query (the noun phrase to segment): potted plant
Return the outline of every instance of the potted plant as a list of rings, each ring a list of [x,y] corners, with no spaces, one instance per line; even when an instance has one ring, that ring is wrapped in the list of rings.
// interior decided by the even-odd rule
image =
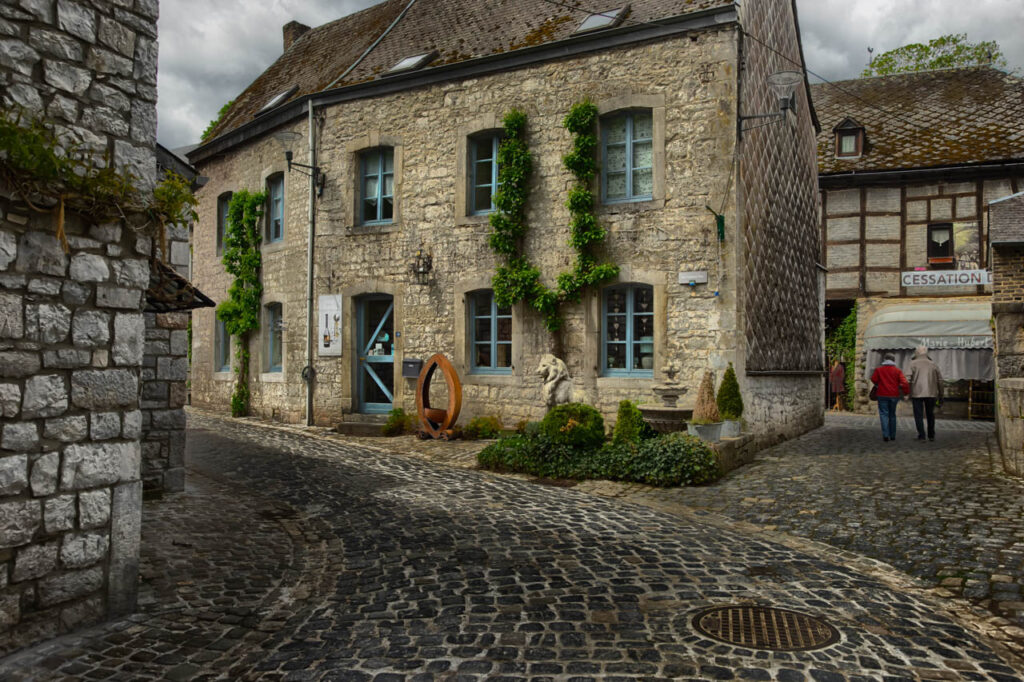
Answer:
[[[687,428],[704,440],[710,442],[717,442],[720,437],[721,426],[720,417],[715,398],[713,377],[711,371],[706,371],[699,387],[691,421]]]
[[[716,401],[718,411],[723,422],[721,432],[721,437],[737,437],[741,434],[742,428],[741,418],[744,407],[739,386],[732,363],[729,364],[718,390]]]

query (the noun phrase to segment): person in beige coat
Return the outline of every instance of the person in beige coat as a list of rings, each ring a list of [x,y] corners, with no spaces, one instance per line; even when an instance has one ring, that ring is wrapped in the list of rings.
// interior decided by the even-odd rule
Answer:
[[[911,365],[910,382],[911,391],[910,395],[913,405],[914,416],[919,440],[926,440],[925,424],[927,420],[927,437],[930,441],[935,439],[935,417],[934,413],[936,402],[942,397],[942,376],[937,366],[928,355],[928,349],[924,346],[917,346]]]

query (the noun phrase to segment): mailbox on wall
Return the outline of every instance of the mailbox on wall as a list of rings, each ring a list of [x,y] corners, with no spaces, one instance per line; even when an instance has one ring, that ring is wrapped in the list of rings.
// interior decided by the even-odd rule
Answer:
[[[402,378],[418,378],[422,369],[423,364],[423,360],[417,360],[403,360],[402,365]]]

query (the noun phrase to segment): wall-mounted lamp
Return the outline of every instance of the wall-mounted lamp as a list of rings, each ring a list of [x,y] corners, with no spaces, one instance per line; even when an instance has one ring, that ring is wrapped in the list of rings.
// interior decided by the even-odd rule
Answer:
[[[740,116],[740,122],[752,119],[768,119],[785,117],[789,110],[795,110],[796,105],[795,88],[805,80],[801,71],[781,71],[769,75],[766,80],[769,86],[776,96],[779,110],[771,113]],[[749,127],[742,130],[749,130]]]
[[[426,284],[429,274],[432,270],[432,254],[423,255],[422,249],[418,249],[412,266],[412,270],[418,284]]]
[[[321,197],[324,189],[325,181],[325,175],[319,166],[305,164],[293,161],[293,152],[292,147],[302,136],[301,134],[293,131],[281,131],[273,134],[273,138],[278,141],[285,153],[285,157],[287,162],[289,173],[295,167],[300,168],[299,172],[311,178],[316,188],[316,193],[317,197]]]

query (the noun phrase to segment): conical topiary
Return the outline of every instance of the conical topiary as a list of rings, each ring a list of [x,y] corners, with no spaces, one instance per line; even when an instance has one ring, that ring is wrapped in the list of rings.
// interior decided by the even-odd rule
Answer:
[[[732,363],[730,363],[724,375],[717,394],[717,407],[722,419],[731,420],[737,420],[741,418],[744,407],[739,386]]]
[[[692,421],[697,424],[708,424],[720,422],[720,417],[715,399],[713,377],[711,371],[706,371],[699,388],[693,413]]]

